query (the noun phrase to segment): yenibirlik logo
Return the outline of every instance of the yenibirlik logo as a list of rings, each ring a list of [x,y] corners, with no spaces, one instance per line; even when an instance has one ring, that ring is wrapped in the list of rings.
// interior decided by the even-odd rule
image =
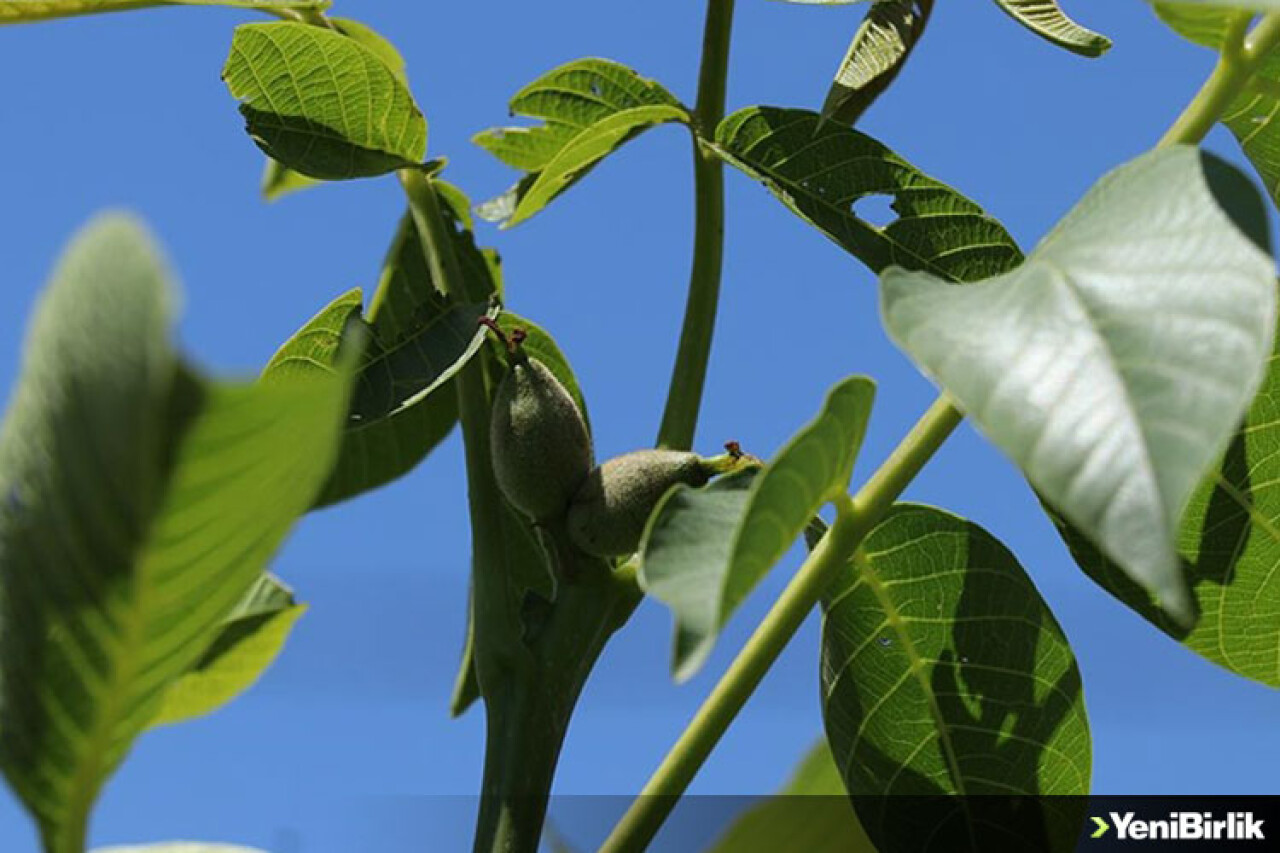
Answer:
[[[1170,812],[1168,818],[1151,820],[1137,818],[1134,812],[1121,813],[1113,811],[1108,813],[1111,823],[1097,816],[1091,818],[1097,827],[1090,838],[1101,838],[1114,827],[1117,840],[1143,841],[1147,840],[1214,841],[1226,840],[1237,841],[1265,840],[1263,829],[1264,820],[1253,816],[1253,812],[1230,812],[1223,818],[1216,818],[1212,812]]]

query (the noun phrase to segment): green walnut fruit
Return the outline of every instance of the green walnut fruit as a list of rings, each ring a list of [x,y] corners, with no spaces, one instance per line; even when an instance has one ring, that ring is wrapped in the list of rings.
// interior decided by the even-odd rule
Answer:
[[[697,488],[704,485],[714,476],[737,467],[746,459],[736,449],[726,456],[705,458],[693,453],[664,450],[642,450],[615,457],[592,470],[570,504],[567,519],[568,534],[572,542],[585,553],[600,557],[620,557],[633,553],[638,549],[648,518],[664,494],[678,483]]]
[[[509,502],[535,522],[545,523],[562,517],[571,499],[586,479],[594,463],[591,441],[586,423],[573,398],[544,364],[521,349],[523,335],[516,333],[507,341],[509,370],[495,393],[491,419],[491,447],[493,467],[498,485]]]

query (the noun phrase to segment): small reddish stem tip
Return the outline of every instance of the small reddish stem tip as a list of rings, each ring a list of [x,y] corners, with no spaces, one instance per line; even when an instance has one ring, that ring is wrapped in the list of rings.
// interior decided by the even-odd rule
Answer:
[[[526,330],[517,327],[508,335],[493,318],[485,316],[478,319],[478,325],[486,327],[492,332],[505,347],[510,357],[517,359],[523,356],[520,347],[528,336]]]
[[[724,448],[729,455],[735,459],[741,459],[744,454],[738,441],[734,440],[731,440],[724,443]]]

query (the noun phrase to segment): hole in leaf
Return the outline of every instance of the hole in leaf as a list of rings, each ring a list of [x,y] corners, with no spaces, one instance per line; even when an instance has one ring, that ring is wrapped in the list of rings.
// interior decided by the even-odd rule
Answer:
[[[603,92],[601,83],[598,81],[592,81],[589,85],[589,90],[591,94],[597,97],[602,96]]]
[[[898,214],[892,206],[894,200],[892,196],[880,194],[860,198],[851,205],[853,214],[864,221],[878,228],[883,228],[890,224],[898,218]]]

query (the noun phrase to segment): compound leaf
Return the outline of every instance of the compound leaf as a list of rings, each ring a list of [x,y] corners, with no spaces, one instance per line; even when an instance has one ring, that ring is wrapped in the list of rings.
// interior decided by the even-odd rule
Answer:
[[[473,141],[508,165],[527,173],[517,185],[504,196],[482,205],[480,215],[510,227],[532,216],[593,168],[600,160],[644,130],[661,123],[692,121],[686,109],[662,86],[617,63],[601,59],[580,59],[553,70],[518,92],[510,103],[511,114],[544,120],[540,126],[489,129],[475,136]]]

